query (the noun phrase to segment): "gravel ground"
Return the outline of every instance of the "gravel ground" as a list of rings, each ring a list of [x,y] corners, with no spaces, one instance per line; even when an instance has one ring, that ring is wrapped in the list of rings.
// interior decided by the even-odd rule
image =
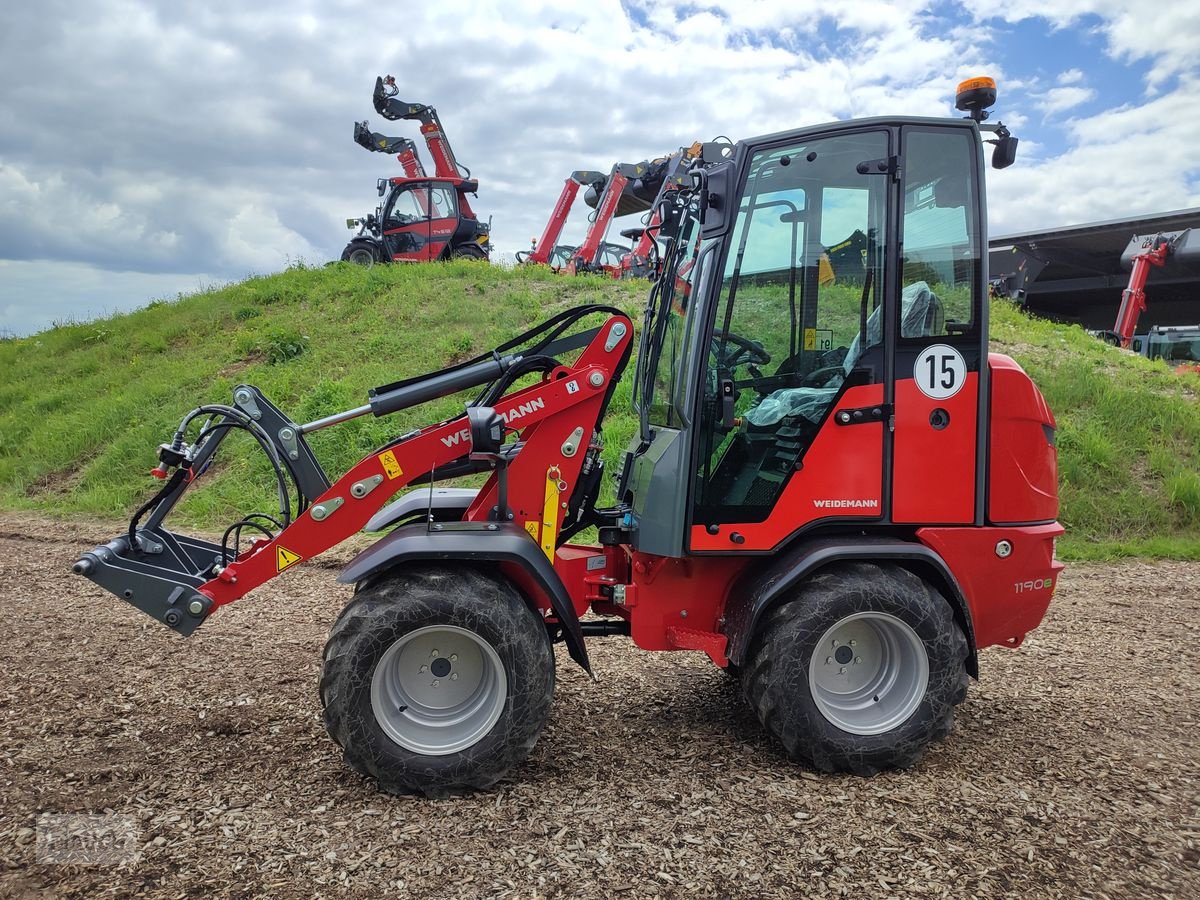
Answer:
[[[1068,569],[1045,625],[1017,651],[988,649],[952,736],[914,770],[866,779],[820,776],[788,762],[767,738],[731,683],[697,654],[640,653],[618,638],[592,642],[599,684],[593,684],[560,652],[555,711],[531,759],[491,793],[440,801],[385,796],[345,767],[321,726],[315,689],[324,634],[348,596],[329,567],[303,566],[226,610],[186,642],[68,571],[75,554],[118,532],[119,526],[62,524],[0,515],[0,668],[0,896],[306,897],[777,896],[1200,896],[1200,748],[1196,733],[1200,691],[1200,564],[1077,565]],[[39,864],[37,823],[43,814],[107,813],[132,833],[137,857],[118,866]]]

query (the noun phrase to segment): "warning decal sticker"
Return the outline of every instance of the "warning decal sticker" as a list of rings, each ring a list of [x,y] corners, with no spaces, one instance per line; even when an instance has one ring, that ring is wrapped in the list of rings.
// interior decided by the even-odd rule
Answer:
[[[277,546],[277,572],[282,572],[287,568],[301,561],[302,557],[300,555],[281,546]]]
[[[389,450],[381,454],[378,458],[382,465],[389,480],[397,478],[403,474],[403,472],[397,461],[393,452]]]

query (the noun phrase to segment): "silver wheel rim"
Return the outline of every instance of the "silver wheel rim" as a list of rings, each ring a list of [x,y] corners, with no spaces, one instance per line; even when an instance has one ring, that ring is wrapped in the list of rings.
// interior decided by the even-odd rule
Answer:
[[[487,734],[501,716],[507,696],[507,679],[503,665],[495,649],[478,634],[457,626],[443,625],[419,628],[397,639],[384,653],[372,674],[371,703],[375,718],[388,737],[407,750],[424,755],[439,756],[455,753],[473,746]]]
[[[369,251],[360,249],[351,252],[349,259],[352,263],[366,267],[371,267],[375,261],[374,255]]]
[[[928,655],[922,640],[909,625],[891,614],[880,612],[860,612],[841,619],[825,632],[818,642],[809,666],[810,693],[822,715],[837,728],[853,734],[870,735],[885,733],[899,727],[916,711],[926,692],[929,673]]]

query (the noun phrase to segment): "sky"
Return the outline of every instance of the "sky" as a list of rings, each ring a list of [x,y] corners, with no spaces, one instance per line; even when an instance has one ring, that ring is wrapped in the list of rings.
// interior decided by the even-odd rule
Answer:
[[[995,113],[1021,140],[1017,163],[988,175],[990,229],[993,235],[1200,206],[1200,2],[1173,0],[1141,8],[1122,0],[1009,0],[1002,4],[884,0],[597,0],[587,3],[276,2],[155,2],[151,0],[43,0],[0,7],[0,334],[25,335],[61,322],[82,321],[282,268],[337,259],[349,236],[344,220],[373,210],[376,178],[403,174],[394,157],[367,152],[352,142],[353,121],[367,119],[374,130],[419,139],[415,123],[383,121],[370,104],[375,75],[394,74],[401,99],[435,105],[459,160],[481,182],[475,212],[492,221],[494,247],[506,257],[540,234],[567,173],[641,160],[723,134],[735,140],[799,126],[872,115],[953,115],[954,88],[963,78],[986,73],[999,82]],[[579,200],[562,240],[581,240],[588,211]]]

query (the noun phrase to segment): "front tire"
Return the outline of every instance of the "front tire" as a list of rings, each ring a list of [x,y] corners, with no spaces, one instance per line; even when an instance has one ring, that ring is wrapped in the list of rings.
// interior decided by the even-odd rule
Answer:
[[[346,762],[391,793],[415,792],[437,797],[467,789],[487,789],[530,754],[548,718],[554,688],[554,658],[545,626],[508,581],[470,568],[429,567],[404,570],[373,582],[356,593],[331,630],[325,650],[320,690],[327,731],[343,750]]]
[[[742,681],[744,693],[766,729],[782,742],[790,757],[825,772],[843,771],[867,776],[889,768],[908,768],[918,761],[932,742],[946,737],[952,726],[954,707],[966,697],[968,645],[949,605],[937,590],[910,572],[895,566],[855,563],[821,571],[765,616],[749,649]]]
[[[344,250],[341,257],[342,261],[346,261],[369,268],[379,261],[378,251],[373,246],[362,243],[351,243]]]

